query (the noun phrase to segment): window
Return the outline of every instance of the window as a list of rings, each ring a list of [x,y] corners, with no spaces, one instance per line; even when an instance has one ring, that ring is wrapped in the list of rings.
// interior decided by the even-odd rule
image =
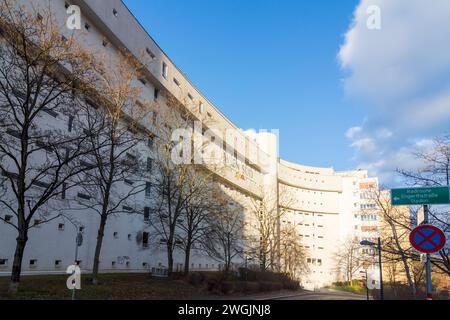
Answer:
[[[14,96],[19,99],[24,100],[26,100],[27,96],[27,94],[22,91],[21,91],[17,89],[13,89],[12,91]]]
[[[63,200],[66,199],[67,183],[63,183],[62,186],[62,190],[61,197]]]
[[[63,223],[59,223],[58,226],[58,230],[60,231],[64,231],[65,227],[65,224]]]
[[[53,110],[49,108],[42,108],[42,111],[48,114],[54,118],[57,118],[58,114],[58,113]]]
[[[37,266],[37,264],[38,260],[36,259],[31,259],[29,262],[29,267],[32,268],[38,267]]]
[[[153,164],[153,159],[151,158],[147,158],[147,172],[151,173],[152,172]]]
[[[202,102],[200,102],[199,105],[199,112],[202,113],[204,112],[204,106]]]
[[[123,211],[129,212],[130,213],[134,212],[134,209],[132,207],[126,206],[122,206]]]
[[[147,47],[146,49],[146,53],[152,58],[150,59],[155,59],[155,56],[151,50]]]
[[[7,134],[13,137],[20,139],[21,137],[21,135],[19,131],[8,128],[6,131]]]
[[[72,132],[73,126],[74,116],[70,115],[69,117],[68,124],[68,132]]]
[[[180,82],[175,78],[173,78],[174,83],[179,87],[180,87]]]
[[[69,161],[70,153],[71,150],[69,148],[65,148],[65,154],[64,161],[67,162]]]
[[[152,196],[151,195],[151,184],[150,182],[146,182],[145,192],[145,196],[148,197]]]
[[[144,210],[144,222],[148,222],[150,218],[150,209],[149,207],[145,207]]]
[[[166,80],[168,76],[168,67],[166,63],[164,61],[162,64],[162,75]]]
[[[192,102],[194,100],[193,96],[189,93],[188,92],[188,97]]]
[[[149,233],[147,232],[143,232],[143,234],[142,243],[143,247],[148,247],[149,239]]]
[[[82,193],[79,193],[77,194],[78,198],[85,200],[90,200],[91,198],[90,196]]]
[[[55,266],[55,268],[60,268],[62,264],[62,260],[55,260],[55,264],[54,262]]]
[[[48,188],[49,186],[49,184],[38,180],[34,181],[33,181],[32,185],[36,186],[37,187],[44,188]]]
[[[11,215],[5,215],[4,218],[4,222],[7,223],[11,223],[12,221],[13,216]]]

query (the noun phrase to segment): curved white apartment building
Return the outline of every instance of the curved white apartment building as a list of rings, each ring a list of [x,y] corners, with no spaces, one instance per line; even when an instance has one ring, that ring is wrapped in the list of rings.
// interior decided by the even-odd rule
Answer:
[[[179,100],[198,118],[208,118],[214,129],[223,132],[228,129],[234,129],[240,140],[257,153],[249,153],[247,149],[239,150],[234,166],[219,174],[225,191],[233,201],[241,207],[244,213],[248,211],[252,199],[260,200],[269,193],[274,195],[274,204],[287,212],[279,223],[294,224],[302,238],[310,269],[302,284],[308,288],[322,287],[336,280],[337,274],[334,256],[341,242],[355,237],[355,230],[362,200],[361,192],[368,183],[377,185],[377,179],[368,177],[368,171],[335,172],[332,168],[320,168],[304,166],[279,159],[277,137],[271,133],[249,134],[240,130],[215,107],[183,74],[148,34],[120,0],[54,0],[51,6],[61,24],[61,32],[69,34],[75,32],[64,27],[68,15],[66,11],[70,5],[77,5],[81,10],[81,27],[79,39],[91,50],[115,56],[118,47],[125,47],[138,58],[143,51],[147,54],[144,63],[147,67],[145,82],[136,82],[143,88],[142,99],[150,100],[161,92],[168,92]],[[92,266],[97,233],[98,216],[88,212],[74,213],[77,217],[78,225],[74,226],[62,218],[32,229],[23,262],[24,273],[52,273],[64,272],[66,267],[73,262],[75,247],[75,236],[81,225],[85,241],[79,250],[79,259],[82,269],[88,271]],[[129,214],[110,218],[106,229],[100,267],[102,272],[143,272],[150,269],[156,272],[167,265],[164,246],[158,246],[161,239],[154,238],[145,216]],[[0,222],[0,275],[7,275],[11,268],[15,246],[16,230],[10,226]],[[216,262],[194,251],[191,268],[195,270],[216,270],[220,267]],[[45,124],[52,120],[63,128],[67,119],[61,114],[45,120]],[[294,200],[284,204],[278,193],[280,189],[287,190]],[[183,254],[177,254],[175,260],[176,268],[183,270]],[[20,0],[21,3],[39,8],[39,0]],[[144,146],[139,151],[150,158],[153,152]],[[145,195],[135,197],[136,203],[145,203]],[[160,94],[161,108],[165,108],[163,94]],[[244,259],[238,259],[236,265],[242,264]],[[251,158],[256,154],[260,157],[256,160]]]

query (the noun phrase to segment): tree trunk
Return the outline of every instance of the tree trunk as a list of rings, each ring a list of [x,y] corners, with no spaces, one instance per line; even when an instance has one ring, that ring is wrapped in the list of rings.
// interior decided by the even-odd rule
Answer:
[[[173,250],[172,245],[170,242],[167,247],[168,261],[168,276],[171,276],[173,272]]]
[[[16,246],[14,258],[13,262],[12,271],[9,288],[9,293],[13,294],[17,293],[19,287],[21,274],[23,256],[25,248],[28,238],[26,233],[20,233],[16,240]]]
[[[191,246],[188,241],[188,243],[185,249],[185,261],[184,270],[184,274],[186,277],[189,273],[190,255]]]
[[[407,278],[408,283],[410,287],[411,292],[414,297],[416,296],[416,287],[413,281],[408,263],[408,259],[405,254],[400,244],[397,232],[395,225],[391,224],[391,229],[394,236],[394,240],[399,251],[402,260]]]
[[[101,250],[104,236],[104,232],[106,224],[107,218],[106,212],[105,214],[102,214],[98,231],[98,233],[95,251],[94,258],[92,277],[92,283],[95,285],[99,284],[98,283],[98,274],[100,259]]]

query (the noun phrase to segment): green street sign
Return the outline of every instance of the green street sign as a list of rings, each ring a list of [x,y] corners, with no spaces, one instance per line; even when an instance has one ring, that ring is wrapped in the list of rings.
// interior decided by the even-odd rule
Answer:
[[[439,205],[450,204],[450,187],[426,187],[422,188],[415,188],[393,189],[391,191],[391,202],[393,206],[406,205],[433,205],[431,204]]]

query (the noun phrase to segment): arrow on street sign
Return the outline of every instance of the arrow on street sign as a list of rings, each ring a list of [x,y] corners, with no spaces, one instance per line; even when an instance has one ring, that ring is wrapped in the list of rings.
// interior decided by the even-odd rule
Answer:
[[[406,205],[439,205],[450,204],[450,187],[426,187],[422,188],[414,188],[392,189],[391,192],[391,202],[393,206]]]

